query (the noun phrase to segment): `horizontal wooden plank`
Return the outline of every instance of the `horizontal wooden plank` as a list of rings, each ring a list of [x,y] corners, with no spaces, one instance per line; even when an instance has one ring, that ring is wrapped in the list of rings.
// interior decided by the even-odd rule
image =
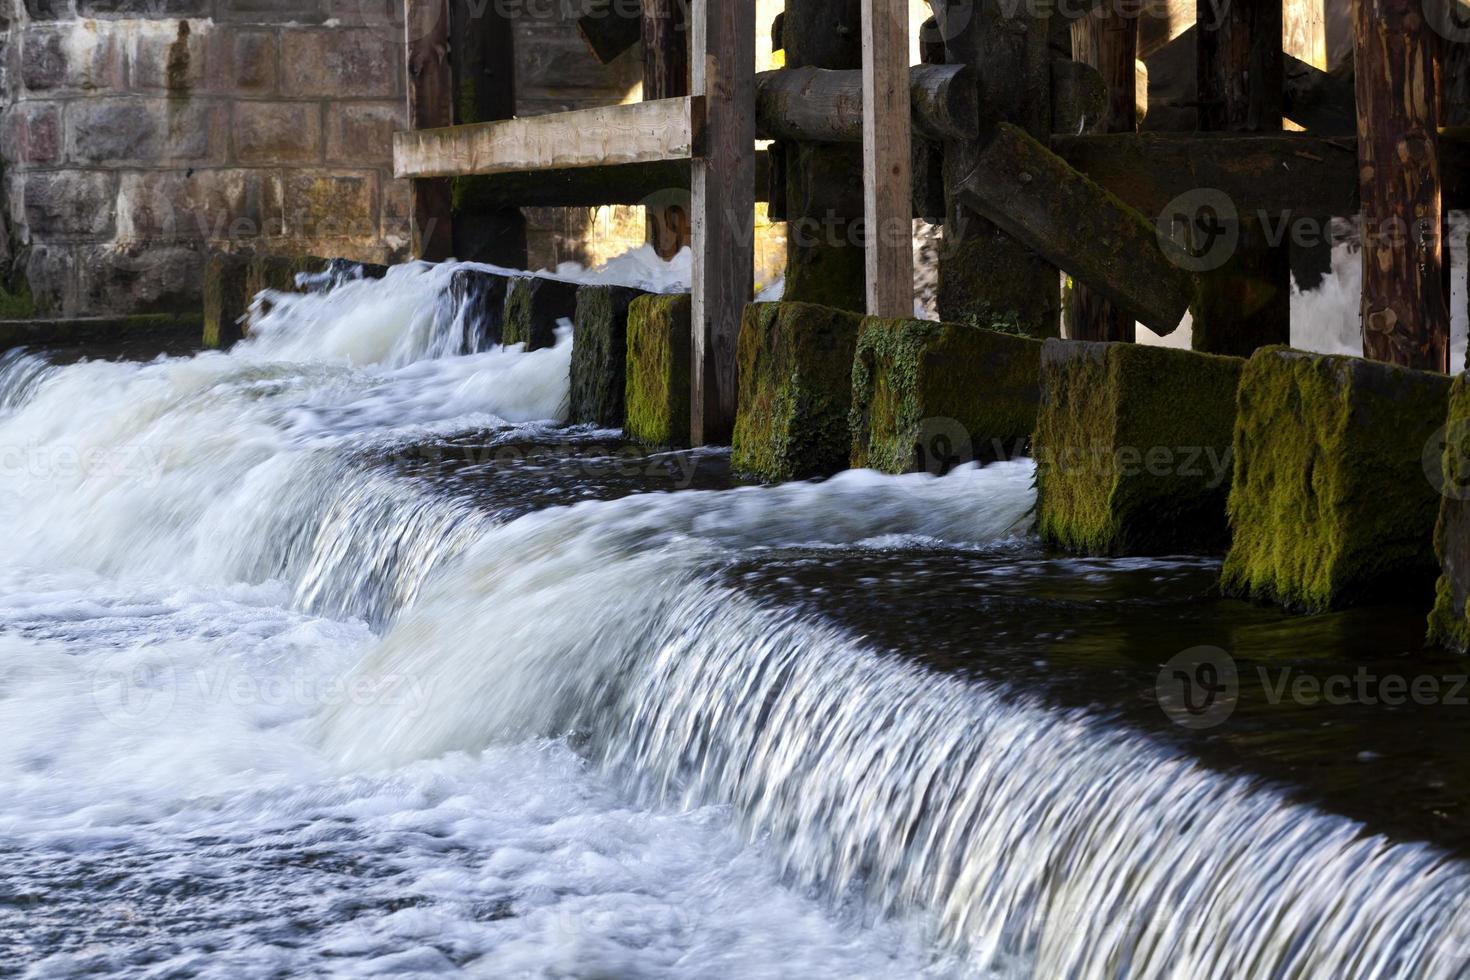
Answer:
[[[475,176],[470,192],[476,202],[484,206],[541,207],[592,207],[606,205],[649,205],[688,204],[691,185],[691,161],[685,160],[572,169]],[[766,201],[769,185],[769,154],[762,149],[755,153],[757,201]]]
[[[698,154],[704,115],[702,97],[686,96],[502,121],[396,133],[394,139],[395,175],[403,179],[579,168],[689,159]]]
[[[1052,148],[1061,158],[1147,216],[1155,217],[1180,196],[1206,189],[1223,192],[1242,214],[1337,216],[1355,216],[1360,208],[1356,139],[1298,133],[1244,134],[1192,132],[1053,136]],[[1470,144],[1464,131],[1448,130],[1441,133],[1441,172],[1445,175],[1443,193],[1448,209],[1470,208]]]

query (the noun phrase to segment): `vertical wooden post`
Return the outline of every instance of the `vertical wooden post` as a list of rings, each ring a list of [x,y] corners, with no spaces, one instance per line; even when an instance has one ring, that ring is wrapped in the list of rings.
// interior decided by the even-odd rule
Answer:
[[[1329,66],[1328,61],[1325,4],[1335,0],[1285,0],[1283,15],[1283,51],[1319,69],[1326,70]]]
[[[406,41],[408,122],[409,129],[426,129],[453,125],[453,89],[449,55],[450,16],[447,0],[405,0],[405,37]],[[439,262],[450,257],[453,249],[451,218],[452,197],[451,180],[444,178],[414,179],[410,220],[414,257]]]
[[[1362,322],[1366,357],[1426,370],[1448,372],[1449,306],[1443,275],[1442,203],[1438,155],[1439,56],[1442,40],[1427,20],[1421,0],[1355,0],[1355,41],[1359,163],[1362,202],[1363,278]]]
[[[686,17],[688,7],[683,0],[642,0],[642,37],[644,48],[643,99],[650,100],[688,95],[690,91],[689,28]],[[647,213],[647,239],[661,258],[668,260],[691,242],[690,217],[687,207],[677,204],[650,203]]]
[[[694,445],[726,444],[733,429],[736,407],[736,343],[743,311],[751,296],[754,274],[755,12],[752,0],[693,0],[693,94],[705,97],[704,151],[692,163],[693,230],[691,439]]]
[[[1099,70],[1107,87],[1109,102],[1103,131],[1111,133],[1130,133],[1137,131],[1137,59],[1138,17],[1124,15],[1106,3],[1074,21],[1072,27],[1073,58]],[[1136,323],[1133,318],[1097,295],[1080,282],[1074,282],[1065,305],[1066,332],[1069,339],[1095,341],[1135,341]]]
[[[1215,0],[1199,0],[1197,28],[1199,130],[1213,132],[1270,132],[1282,129],[1284,107],[1283,0],[1234,0],[1224,5]],[[1237,246],[1222,268],[1205,272],[1194,309],[1193,347],[1199,351],[1247,356],[1261,346],[1290,343],[1290,239],[1274,245],[1267,240],[1266,230],[1256,215],[1240,214]],[[1294,5],[1307,0],[1284,0]]]
[[[1060,325],[1060,275],[1057,269],[962,203],[963,182],[972,172],[980,147],[972,142],[950,141],[945,152],[946,216],[939,272],[938,303],[943,320],[997,324],[1035,336],[1056,336]],[[956,4],[937,3],[933,6],[943,32],[947,61],[972,66],[986,95],[986,123],[999,119],[1016,124],[1042,141],[1051,138],[1051,10],[1048,2],[1017,3],[1012,0],[969,0]]]
[[[911,318],[914,311],[912,219],[912,144],[909,76],[909,0],[863,0],[863,135],[865,200],[867,311],[872,316]]]
[[[785,296],[788,300],[809,302],[857,311],[864,309],[866,290],[866,266],[859,232],[864,210],[861,146],[791,142],[785,146],[787,246]],[[861,0],[786,0],[783,44],[787,68],[858,69],[863,65],[861,14]]]

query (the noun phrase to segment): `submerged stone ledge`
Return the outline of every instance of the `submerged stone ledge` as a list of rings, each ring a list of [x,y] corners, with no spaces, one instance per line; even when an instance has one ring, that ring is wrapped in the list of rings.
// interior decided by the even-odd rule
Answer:
[[[556,345],[555,333],[560,320],[574,318],[576,310],[577,284],[538,276],[517,277],[511,282],[505,308],[505,320],[502,340],[505,345],[524,344],[527,352],[548,348]]]
[[[944,472],[957,464],[976,460],[988,462],[1025,454],[1038,417],[1041,341],[971,326],[910,319],[867,318],[863,321],[852,370],[851,445],[850,466],[897,474],[915,471]]]
[[[738,344],[738,407],[733,436],[733,463],[735,470],[770,482],[831,475],[847,468],[851,450],[849,419],[853,389],[853,363],[862,316],[847,311],[805,303],[752,303],[745,308]]]
[[[1423,594],[1435,573],[1434,530],[1441,499],[1437,486],[1425,475],[1424,454],[1445,421],[1450,378],[1349,356],[1312,354],[1275,346],[1255,352],[1241,379],[1235,441],[1235,471],[1228,504],[1233,540],[1223,568],[1222,589],[1228,595],[1263,600],[1311,613],[1396,595]]]
[[[626,415],[627,341],[629,312],[632,303],[646,292],[632,287],[604,285],[585,286],[578,290],[575,320],[575,342],[573,346],[570,373],[570,402],[569,421],[575,424],[590,424],[608,428],[623,427]]]
[[[651,294],[639,297],[630,304],[627,326],[626,390],[626,415],[625,434],[631,439],[649,446],[684,447],[689,445],[691,425],[691,297],[687,294]]]
[[[1071,551],[1102,555],[1208,553],[1222,550],[1228,542],[1226,510],[1237,389],[1245,360],[1137,344],[1051,340],[1044,343],[1041,356],[1041,401],[1033,450],[1037,462],[1038,528],[1046,543]]]

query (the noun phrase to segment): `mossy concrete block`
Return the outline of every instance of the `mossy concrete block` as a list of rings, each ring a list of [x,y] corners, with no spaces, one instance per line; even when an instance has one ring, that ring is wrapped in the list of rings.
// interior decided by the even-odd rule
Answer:
[[[570,375],[570,421],[612,428],[622,427],[625,421],[629,307],[644,292],[630,287],[597,285],[581,287],[578,291]]]
[[[847,311],[804,303],[750,303],[744,312],[737,350],[738,391],[732,462],[737,471],[770,481],[827,476],[847,468],[852,442],[849,426],[854,356],[863,317]]]
[[[1449,398],[1448,418],[1442,433],[1442,444],[1436,441],[1427,446],[1424,461],[1425,471],[1441,492],[1440,506],[1435,535],[1435,550],[1440,566],[1435,603],[1429,619],[1428,634],[1430,641],[1461,653],[1470,652],[1470,374],[1462,374],[1454,381]]]
[[[246,315],[252,298],[247,286],[249,262],[245,257],[222,253],[216,253],[210,257],[205,270],[203,289],[203,345],[209,348],[228,348],[243,337],[243,319]]]
[[[1228,542],[1226,503],[1231,474],[1231,450],[1236,408],[1236,392],[1245,360],[1137,344],[1046,340],[1041,356],[1041,402],[1033,449],[1037,464],[1038,528],[1045,542],[1070,551],[1103,555],[1206,553],[1222,550]]]
[[[691,419],[691,299],[689,294],[640,296],[630,304],[627,326],[626,390],[626,414],[625,435],[648,446],[689,446]]]
[[[915,471],[944,472],[957,462],[988,461],[1025,454],[1038,417],[1042,343],[1037,340],[969,326],[921,320],[869,318],[863,321],[852,372],[851,466],[896,474]]]
[[[505,345],[524,344],[527,352],[554,346],[556,330],[561,319],[571,319],[575,316],[577,287],[575,283],[541,277],[518,277],[512,281],[507,298],[503,341]]]
[[[504,334],[505,310],[511,279],[505,276],[476,269],[460,269],[452,274],[450,284],[450,299],[455,315],[462,327],[468,349],[477,351],[501,344]]]
[[[1235,470],[1229,501],[1232,543],[1223,568],[1222,587],[1226,594],[1269,601],[1308,612],[1335,609],[1420,588],[1426,592],[1437,568],[1432,539],[1441,498],[1424,471],[1424,449],[1445,421],[1450,378],[1347,356],[1318,355],[1272,346],[1252,355],[1242,379],[1234,444]]]
[[[304,280],[324,273],[329,266],[329,260],[319,257],[303,256],[258,255],[251,258],[247,268],[245,284],[247,295],[252,303],[259,294],[267,290],[284,293],[305,291]],[[262,314],[269,312],[272,304],[267,300],[262,300],[260,308]]]

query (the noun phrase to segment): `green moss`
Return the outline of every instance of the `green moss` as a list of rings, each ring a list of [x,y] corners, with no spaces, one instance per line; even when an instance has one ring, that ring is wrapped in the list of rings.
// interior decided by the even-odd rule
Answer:
[[[248,261],[240,257],[223,254],[211,255],[205,271],[203,290],[203,345],[212,348],[228,347],[244,335],[239,320],[246,314],[251,298],[247,290]]]
[[[627,336],[629,309],[633,301],[644,294],[639,290],[617,286],[584,286],[578,290],[575,323],[575,338],[571,362],[570,421],[614,428],[623,426],[626,412],[625,393],[627,370]]]
[[[1037,463],[1038,527],[1045,541],[1068,550],[1097,554],[1154,554],[1217,551],[1228,541],[1225,513],[1236,391],[1244,360],[1134,344],[1048,340],[1042,352],[1041,406],[1034,440]]]
[[[915,320],[868,318],[862,324],[852,371],[851,466],[896,473],[924,470],[943,473],[953,463],[978,459],[988,461],[1024,452],[1038,417],[1041,342],[969,326]]]
[[[1450,380],[1446,377],[1350,357],[1309,354],[1278,347],[1261,349],[1249,360],[1239,391],[1239,411],[1234,443],[1235,469],[1228,509],[1234,538],[1224,565],[1222,587],[1227,594],[1266,600],[1309,611],[1334,609],[1397,592],[1427,587],[1436,567],[1432,546],[1439,496],[1423,470],[1424,448],[1444,421]]]
[[[552,347],[556,342],[555,333],[561,320],[575,317],[577,286],[573,283],[539,277],[519,277],[511,281],[505,309],[505,320],[502,340],[505,345],[524,344],[527,352]]]
[[[1428,637],[1430,641],[1462,653],[1470,651],[1470,375],[1461,374],[1454,382],[1450,392],[1448,418],[1443,432],[1444,446],[1437,459],[1426,458],[1426,467],[1441,493],[1435,536],[1435,550],[1441,569],[1436,591],[1436,601],[1429,618]],[[1438,465],[1437,474],[1431,467]]]
[[[28,283],[23,276],[15,276],[17,282],[11,290],[0,286],[0,319],[21,319],[35,316],[38,311]]]
[[[784,302],[748,305],[745,311],[737,348],[738,408],[733,437],[733,464],[738,471],[771,481],[830,475],[847,467],[851,444],[848,418],[851,406],[854,353],[862,320],[857,314],[811,304]]]
[[[961,242],[947,240],[942,247],[937,298],[940,316],[945,322],[966,323],[1042,339],[1058,335],[1061,295],[1056,269],[973,215],[969,220],[987,227],[989,235]]]
[[[866,302],[866,267],[860,225],[863,212],[861,148],[841,144],[788,144],[787,191],[787,259],[784,294],[785,301],[806,303],[862,312]]]
[[[626,415],[625,432],[629,438],[653,446],[687,446],[690,441],[691,409],[691,302],[689,294],[640,296],[630,304],[627,324]]]

